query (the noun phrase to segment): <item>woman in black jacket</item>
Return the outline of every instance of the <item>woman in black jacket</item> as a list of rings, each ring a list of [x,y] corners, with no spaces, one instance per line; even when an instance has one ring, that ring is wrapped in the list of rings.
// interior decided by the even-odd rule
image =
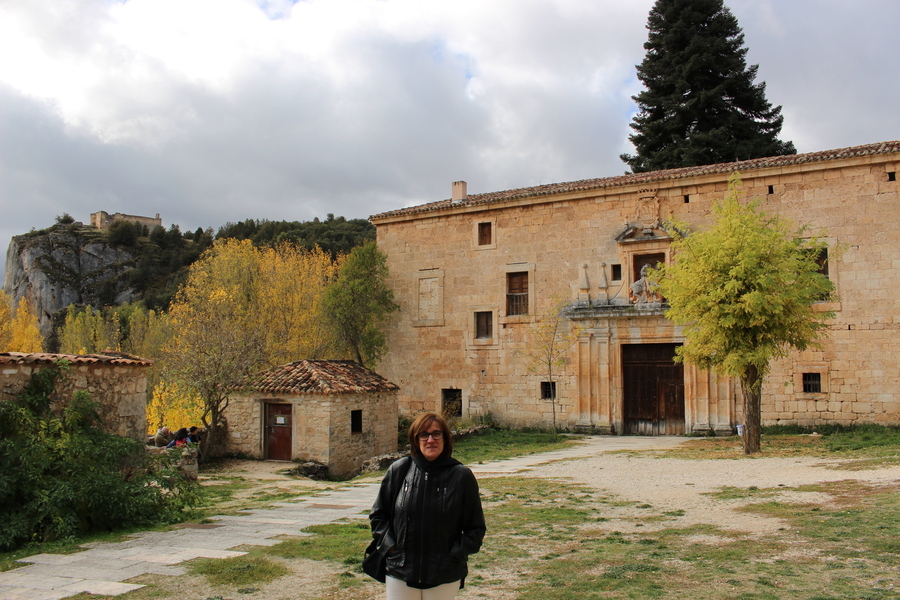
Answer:
[[[386,556],[387,600],[450,600],[463,585],[467,570],[467,556],[479,551],[486,529],[477,482],[471,470],[452,457],[452,437],[447,423],[437,414],[425,413],[415,419],[408,434],[412,454],[393,464],[386,474],[369,517],[378,552]]]

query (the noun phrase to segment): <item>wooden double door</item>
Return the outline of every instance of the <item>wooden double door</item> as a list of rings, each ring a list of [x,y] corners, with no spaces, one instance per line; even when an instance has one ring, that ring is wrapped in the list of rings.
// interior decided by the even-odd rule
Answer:
[[[622,363],[624,390],[624,433],[643,435],[682,435],[685,430],[684,374],[683,365],[674,363],[676,344],[630,344],[622,346]]]

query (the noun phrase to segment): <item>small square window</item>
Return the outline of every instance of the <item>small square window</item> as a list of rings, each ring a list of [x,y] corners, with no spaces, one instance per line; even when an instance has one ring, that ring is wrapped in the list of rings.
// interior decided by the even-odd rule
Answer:
[[[768,194],[774,194],[774,187],[773,185],[769,185],[768,188]]]
[[[478,245],[483,246],[492,244],[492,222],[483,222],[478,224]]]
[[[822,393],[821,373],[803,373],[802,377],[803,393]]]
[[[611,269],[612,281],[622,281],[622,268],[621,264],[612,264]]]
[[[556,382],[552,381],[545,381],[541,383],[541,398],[547,400],[551,400],[556,398]]]
[[[492,331],[493,319],[493,313],[490,311],[475,312],[475,323],[476,339],[489,339],[493,337]]]
[[[690,201],[690,197],[687,193],[683,196],[683,200],[685,204],[689,203]]]
[[[351,433],[362,433],[363,429],[362,422],[362,410],[352,410],[350,415],[351,419]]]
[[[888,180],[889,182],[893,182],[896,181],[896,172],[890,171],[892,172],[887,172]]]

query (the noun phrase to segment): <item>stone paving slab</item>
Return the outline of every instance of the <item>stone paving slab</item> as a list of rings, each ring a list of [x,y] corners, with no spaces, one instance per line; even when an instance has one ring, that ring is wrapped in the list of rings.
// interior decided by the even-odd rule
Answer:
[[[84,552],[66,555],[44,553],[20,559],[27,566],[0,573],[0,600],[58,600],[84,592],[93,594],[120,595],[144,586],[125,582],[142,574],[181,575],[187,570],[179,564],[198,557],[225,558],[246,554],[232,549],[241,546],[270,546],[280,543],[280,537],[309,535],[299,530],[317,524],[323,524],[346,518],[365,517],[377,494],[379,481],[369,481],[301,498],[296,502],[278,502],[271,509],[251,510],[238,515],[217,516],[213,527],[179,529],[168,532],[144,532],[135,534],[121,542],[94,542],[83,545]],[[563,450],[469,466],[476,475],[501,475],[520,472],[551,461],[575,459],[609,451],[661,449],[673,447],[683,442],[685,438],[645,437],[598,437],[587,438],[579,445]]]

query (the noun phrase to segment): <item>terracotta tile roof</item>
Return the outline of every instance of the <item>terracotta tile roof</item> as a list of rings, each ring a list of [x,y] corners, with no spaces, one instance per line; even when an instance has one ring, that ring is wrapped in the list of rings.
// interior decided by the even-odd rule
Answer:
[[[245,386],[258,392],[275,393],[307,394],[328,395],[396,391],[400,387],[353,361],[302,360],[269,369],[249,379]]]
[[[136,357],[122,352],[111,352],[103,354],[72,355],[68,354],[34,353],[6,352],[8,353],[0,353],[0,365],[7,364],[49,364],[61,359],[65,359],[74,364],[101,364],[143,366],[152,366],[153,360]]]
[[[484,205],[500,201],[545,196],[596,189],[604,189],[633,184],[652,186],[656,182],[676,180],[707,174],[743,172],[759,169],[818,162],[847,158],[900,152],[900,141],[888,141],[873,144],[809,153],[762,158],[735,162],[665,170],[551,184],[480,194],[469,195],[466,200],[454,203],[449,199],[382,213],[370,217],[370,220],[425,213],[452,207],[464,207]]]

